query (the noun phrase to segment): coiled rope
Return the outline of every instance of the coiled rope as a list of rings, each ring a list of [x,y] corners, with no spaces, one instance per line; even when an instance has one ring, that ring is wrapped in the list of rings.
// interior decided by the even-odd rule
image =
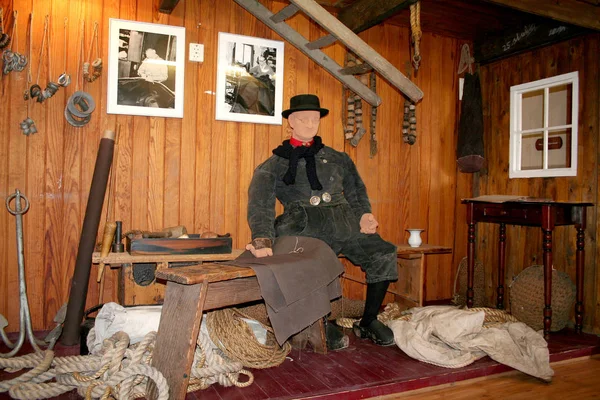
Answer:
[[[149,332],[139,344],[129,345],[129,336],[123,332],[117,332],[110,338],[104,340],[101,350],[96,355],[56,357],[51,350],[0,360],[0,368],[10,372],[16,372],[27,367],[31,370],[11,380],[0,382],[0,393],[7,392],[15,399],[50,398],[77,389],[78,394],[86,399],[106,399],[111,396],[118,399],[140,398],[145,396],[148,379],[155,382],[161,400],[168,400],[169,387],[162,374],[150,365],[157,332]],[[190,392],[206,388],[215,383],[225,386],[247,387],[253,383],[254,377],[252,373],[244,369],[241,362],[229,360],[227,356],[213,344],[207,336],[200,334],[198,338],[187,391]],[[95,342],[95,331],[91,329],[89,340]],[[247,375],[247,380],[240,382],[239,374]]]
[[[285,359],[291,350],[291,346],[288,342],[284,343],[283,348],[279,346],[275,339],[272,328],[261,324],[267,331],[267,339],[266,344],[262,344],[257,341],[250,327],[242,318],[250,318],[236,308],[229,308],[207,313],[207,327],[211,339],[220,350],[230,358],[241,362],[244,367],[262,369],[280,365]]]
[[[0,367],[13,372],[26,368],[33,369],[11,380],[0,382],[0,392],[9,392],[10,396],[17,399],[50,398],[77,389],[78,394],[88,399],[115,397],[119,399],[128,399],[142,396],[145,392],[146,385],[149,379],[154,381],[158,390],[158,399],[168,400],[168,384],[160,372],[149,365],[151,350],[157,333],[151,332],[137,345],[129,346],[129,336],[123,332],[119,332],[103,342],[102,349],[98,355],[62,357],[55,357],[53,351],[49,350],[9,359],[0,359]]]
[[[482,307],[475,307],[473,308],[467,308],[463,311],[476,312],[483,311],[485,314],[483,328],[489,328],[508,322],[520,322],[512,315],[504,310]],[[400,310],[400,304],[396,303],[388,303],[383,311],[377,317],[378,320],[385,323],[396,320],[410,321],[412,314]],[[354,322],[359,321],[359,319],[345,318],[340,318],[336,319],[337,326],[338,325],[345,328],[351,328]]]

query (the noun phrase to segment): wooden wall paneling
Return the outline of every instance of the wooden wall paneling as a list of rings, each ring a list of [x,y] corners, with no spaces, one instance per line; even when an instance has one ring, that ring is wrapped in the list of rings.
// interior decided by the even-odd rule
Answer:
[[[440,132],[440,158],[443,172],[440,176],[440,187],[439,218],[440,222],[437,239],[431,243],[453,247],[453,237],[455,229],[455,213],[447,212],[454,207],[454,196],[456,188],[457,172],[455,151],[456,147],[455,133],[457,126],[458,113],[457,104],[458,83],[456,69],[458,49],[456,39],[442,38],[442,56],[443,64],[442,89],[445,95],[441,98],[448,99],[441,103],[442,113],[444,123]],[[436,299],[446,299],[451,298],[452,294],[451,286],[453,282],[452,265],[452,254],[430,257],[428,266],[432,264],[432,269],[437,271],[437,278],[438,286],[433,293]]]
[[[241,183],[239,179],[240,169],[240,135],[244,134],[246,129],[241,129],[240,123],[232,122],[226,125],[226,138],[225,146],[227,158],[225,162],[222,180],[216,182],[217,185],[223,185],[225,190],[223,198],[224,202],[222,210],[215,210],[216,213],[220,213],[223,218],[221,228],[216,231],[222,234],[228,232],[233,232],[234,236],[234,241],[237,247],[241,246],[240,239],[238,233],[238,222],[240,203],[240,197]]]
[[[233,132],[239,136],[238,148],[235,151],[239,158],[239,164],[238,166],[239,176],[232,177],[237,181],[238,200],[233,203],[235,207],[231,214],[237,214],[234,230],[236,233],[233,239],[235,248],[244,248],[247,243],[251,240],[251,233],[247,221],[248,188],[255,168],[254,157],[255,139],[257,135],[257,126],[260,124],[245,124],[239,123],[239,132]],[[247,28],[244,30],[248,36],[259,37],[259,25],[265,25],[253,18],[248,18],[248,13],[242,8],[236,5],[235,10],[235,21],[246,21]],[[264,29],[260,34],[265,35]]]
[[[596,90],[596,97],[591,99],[589,103],[591,108],[595,104],[600,103],[600,75],[598,69],[594,69],[592,65],[598,65],[597,59],[600,53],[600,38],[596,35],[585,43],[586,65],[588,69],[588,78],[590,83],[590,87]],[[600,274],[597,267],[600,256],[600,247],[596,245],[592,247],[593,257],[592,262],[586,265],[586,269],[592,269],[595,276],[591,283],[586,284],[585,289],[591,289],[595,296],[593,299],[592,306],[586,309],[588,315],[594,312],[593,319],[593,332],[597,334],[600,333],[600,309],[597,305],[600,300]],[[597,243],[598,235],[600,231],[600,204],[597,203],[600,198],[600,176],[597,166],[591,178],[596,189],[591,193],[587,193],[587,196],[594,198],[595,206],[593,210],[587,211],[592,215],[588,215],[588,225],[586,231],[595,229],[594,235],[590,238],[586,235],[587,243]],[[600,160],[600,145],[598,137],[600,134],[600,110],[596,107],[589,113],[589,122],[586,130],[589,135],[594,135],[596,148],[595,152],[596,160],[596,166]],[[583,148],[579,144],[579,152]],[[586,302],[584,306],[588,306],[589,302]],[[586,315],[583,320],[588,320]]]
[[[427,91],[428,101],[424,100],[416,106],[417,118],[417,137],[416,142],[411,148],[411,152],[418,152],[418,165],[411,161],[411,167],[418,178],[415,183],[417,197],[413,196],[411,213],[415,212],[415,217],[411,218],[412,227],[426,230],[422,235],[424,243],[432,243],[436,240],[436,231],[439,222],[432,207],[439,208],[439,197],[437,180],[440,172],[439,157],[436,149],[441,133],[440,110],[436,107],[443,98],[440,87],[441,81],[441,49],[435,39],[437,36],[430,34],[424,34],[421,41],[421,51],[422,61],[417,73],[423,81],[421,85],[422,89]],[[427,270],[424,276],[425,296],[431,296],[434,292],[436,271],[433,267],[436,261],[427,259],[425,264]]]
[[[586,257],[584,275],[585,279],[584,288],[584,326],[591,326],[595,333],[600,333],[600,310],[599,304],[600,290],[596,282],[600,282],[600,274],[597,267],[598,261],[597,239],[598,235],[598,194],[600,188],[598,184],[598,164],[600,160],[598,156],[600,128],[600,109],[598,105],[600,101],[600,72],[597,67],[600,56],[600,35],[587,36],[585,40],[574,40],[577,46],[569,50],[570,70],[580,70],[580,105],[583,109],[580,115],[584,122],[579,124],[579,157],[578,170],[584,172],[579,179],[580,184],[576,194],[581,201],[589,201],[595,203],[597,207],[590,207],[587,211],[587,222],[585,238]],[[581,91],[581,82],[585,82],[586,90]],[[592,152],[588,149],[597,149]],[[581,142],[585,143],[582,147]]]
[[[233,240],[237,248],[242,247],[242,241],[239,234],[240,222],[240,200],[242,197],[247,198],[247,189],[245,195],[241,195],[242,187],[247,187],[247,183],[241,181],[240,178],[242,152],[243,148],[240,146],[242,141],[241,136],[253,136],[254,132],[253,126],[257,124],[234,123],[227,123],[226,140],[227,158],[224,179],[222,183],[225,188],[225,196],[223,228],[221,233],[230,232],[234,232]],[[252,36],[254,31],[254,26],[259,22],[252,18],[248,18],[245,10],[236,4],[232,3],[232,7],[230,15],[230,27],[237,27],[238,31],[245,35]]]
[[[130,199],[131,215],[131,225],[129,229],[147,230],[154,229],[149,225],[151,214],[155,212],[151,207],[150,201],[152,194],[150,190],[150,171],[153,167],[150,162],[150,117],[133,116],[129,132],[131,143],[131,162],[129,166],[131,173],[131,195]],[[129,18],[133,20],[153,23],[152,0],[138,0],[135,15]],[[151,304],[154,294],[151,286],[147,286],[140,290],[130,304]],[[133,286],[132,268],[126,268],[122,272],[126,273],[128,285]]]
[[[37,327],[43,324],[43,318],[44,300],[42,295],[45,291],[45,280],[38,277],[45,276],[44,268],[46,247],[44,230],[45,224],[44,210],[46,206],[45,179],[46,146],[50,135],[46,112],[48,101],[41,103],[36,103],[31,109],[31,117],[36,123],[38,134],[27,136],[27,156],[25,193],[29,198],[31,205],[29,212],[23,218],[24,239],[25,241],[24,254],[27,266],[27,287],[29,295],[29,303],[32,319],[38,321]],[[33,1],[33,8],[37,14],[37,24],[34,28],[34,44],[33,48],[35,52],[34,63],[36,74],[39,68],[40,85],[45,89],[47,82],[47,64],[48,56],[46,48],[40,68],[38,65],[39,55],[44,29],[44,17],[50,13],[51,2]]]
[[[164,176],[165,167],[166,127],[166,118],[162,117],[150,117],[149,144],[149,178],[148,207],[150,211],[148,215],[148,228],[154,231],[164,228],[164,218],[165,208],[169,206],[164,196],[165,183]],[[169,15],[163,13],[153,12],[153,16],[152,23],[168,25],[169,21]],[[154,1],[150,9],[154,11],[156,6]],[[187,53],[184,50],[184,57]]]
[[[251,158],[251,166],[248,172],[249,176],[245,177],[245,186],[242,184],[240,189],[246,197],[240,197],[240,226],[245,226],[245,228],[240,230],[239,240],[241,246],[251,241],[251,233],[247,221],[247,198],[248,190],[254,170],[257,166],[271,156],[271,150],[275,147],[270,147],[271,138],[275,136],[278,141],[285,135],[287,124],[287,120],[283,119],[281,126],[262,124],[255,124],[253,137],[254,141],[252,147],[247,148],[248,154]],[[295,76],[294,57],[298,54],[291,51],[294,47],[284,43],[283,97],[282,111],[289,106],[289,98],[287,94],[294,82],[291,77]],[[274,40],[284,41],[281,37],[270,30],[266,25],[247,14],[246,17],[257,22],[254,25],[254,33],[257,37],[270,38]],[[274,13],[284,7],[284,3],[275,2],[272,4],[267,4],[264,6],[273,11]]]
[[[3,75],[1,80],[3,97],[8,98],[14,101],[4,101],[0,106],[6,118],[2,118],[2,145],[6,146],[2,150],[4,171],[1,190],[4,198],[13,193],[17,188],[28,196],[26,192],[25,181],[22,177],[26,167],[26,147],[27,139],[21,132],[19,124],[25,117],[25,103],[20,100],[26,85],[26,71],[20,73],[12,72],[8,75]],[[9,307],[13,304],[13,299],[18,298],[18,266],[16,252],[16,219],[4,209],[0,218],[0,222],[5,224],[2,228],[2,254],[3,262],[1,266],[0,275],[1,292],[0,297],[1,314],[5,316],[9,322],[8,329],[16,330],[19,323],[19,307]],[[13,14],[13,7],[7,5],[4,9],[5,32],[11,32],[14,23]],[[20,39],[19,44],[13,43],[12,50],[27,55],[28,42],[21,28],[19,32]],[[27,26],[30,7],[18,10],[20,15],[17,26]],[[26,264],[30,261],[25,259]],[[28,218],[26,213],[24,219]],[[25,246],[30,242],[26,241]]]
[[[165,162],[165,118],[150,117],[149,157],[149,177],[148,207],[151,211],[148,215],[148,228],[154,231],[159,230],[165,227],[163,223],[164,219],[164,209],[170,205],[164,195],[164,188],[165,182],[164,178]]]
[[[488,169],[481,175],[479,180],[481,185],[480,194],[494,193],[488,186],[489,175],[491,171],[497,164],[497,157],[500,151],[494,147],[493,140],[493,130],[498,129],[494,117],[498,115],[499,109],[496,103],[489,100],[498,97],[500,91],[498,86],[498,82],[500,78],[500,63],[494,63],[484,71],[489,71],[488,76],[487,88],[489,88],[489,93],[483,100],[484,104],[488,104],[490,110],[489,115],[490,122],[489,127],[489,131],[485,131],[484,145]],[[492,296],[492,285],[489,284],[492,278],[492,267],[488,265],[488,257],[486,253],[486,247],[491,248],[485,245],[486,238],[488,237],[485,224],[478,224],[476,228],[475,259],[483,264],[486,285],[485,287],[486,299],[490,305],[493,304],[491,300]]]
[[[213,125],[211,145],[211,155],[210,160],[204,160],[210,164],[210,187],[209,185],[210,208],[208,217],[210,229],[217,232],[224,232],[224,222],[225,203],[226,187],[227,183],[225,179],[226,165],[228,161],[226,150],[227,150],[227,137],[228,125],[235,125],[235,122],[216,121]],[[219,2],[215,4],[216,8],[215,29],[218,32],[225,32],[238,33],[235,27],[231,27],[230,15],[233,11],[233,6],[232,2]]]
[[[20,130],[18,126],[10,126],[10,109],[7,101],[0,103],[0,108],[3,118],[0,118],[0,171],[6,171],[0,175],[0,195],[5,199],[15,188],[10,189],[8,185],[9,158],[9,139],[12,135],[16,137]],[[0,213],[0,290],[0,313],[4,314],[4,310],[8,308],[8,291],[4,290],[8,285],[7,278],[9,269],[17,269],[9,261],[9,249],[8,242],[16,233],[10,231],[9,219],[15,218],[4,209]],[[0,93],[2,97],[10,95],[11,77],[4,75],[0,81]],[[10,10],[4,10],[2,16],[5,22],[9,20]]]
[[[118,140],[116,143],[117,160],[116,167],[117,172],[115,184],[115,206],[114,211],[116,220],[122,221],[123,234],[133,229],[139,229],[133,225],[133,214],[132,197],[137,194],[132,190],[133,186],[134,170],[133,166],[134,134],[135,127],[134,122],[135,117],[126,115],[116,115],[116,124],[120,129]],[[118,295],[117,300],[122,304],[130,304],[134,303],[133,295],[131,288],[135,287],[133,281],[131,273],[131,268],[121,268],[116,271],[121,278],[121,285],[118,289]],[[136,20],[137,6],[136,0],[121,0],[118,9],[118,18],[125,20]]]
[[[132,196],[131,200],[132,218],[132,229],[151,229],[148,225],[149,219],[149,215],[154,211],[149,209],[149,170],[151,167],[149,160],[150,132],[150,122],[148,117],[136,116],[134,119],[134,129],[131,133],[133,139],[132,156]],[[145,22],[153,22],[152,9],[152,0],[138,0],[135,20]]]
[[[166,227],[180,225],[180,203],[179,174],[181,167],[181,143],[182,119],[174,118],[166,118],[165,131],[165,145],[164,156],[165,160],[164,177],[164,205],[163,226]],[[185,14],[185,6],[179,6],[169,15],[168,22],[169,25],[186,27]],[[199,26],[192,24],[191,29],[186,29],[186,57],[187,55],[187,42],[203,43],[199,41]],[[185,99],[194,99],[198,88],[194,86],[190,86],[184,93]],[[186,72],[189,68],[196,74],[197,68],[194,63],[188,63],[186,58],[185,66]],[[194,226],[185,226],[191,232]]]
[[[186,116],[183,121],[182,142],[181,197],[181,210],[183,223],[190,224],[194,231],[199,233],[209,230],[210,200],[209,194],[211,179],[211,149],[214,121],[214,98],[216,76],[218,35],[215,25],[216,5],[214,1],[203,1],[186,3],[186,25],[188,32],[197,30],[199,42],[205,45],[205,62],[194,67],[194,74],[186,74],[186,87],[198,89],[189,92],[192,97],[195,92],[195,99],[191,97],[191,101],[186,104]]]
[[[69,289],[68,283],[63,280],[65,266],[60,264],[64,247],[69,245],[64,240],[65,235],[63,222],[64,214],[63,169],[65,131],[64,106],[66,99],[64,90],[60,89],[55,95],[46,101],[46,109],[47,128],[45,133],[48,139],[46,152],[44,193],[46,193],[46,200],[44,214],[45,221],[44,232],[46,250],[44,262],[43,280],[45,284],[43,296],[36,296],[42,299],[41,315],[44,327],[52,322],[54,316],[64,301],[64,295]],[[64,45],[64,21],[67,17],[68,9],[60,6],[57,2],[51,2],[49,34],[49,58],[47,80],[55,82],[64,69],[64,55],[67,50]]]
[[[411,180],[411,216],[409,220],[411,224],[410,228],[426,229],[422,238],[429,243],[429,210],[431,177],[432,171],[437,171],[432,163],[437,162],[431,157],[432,151],[432,138],[438,134],[434,121],[436,112],[434,100],[437,96],[435,85],[437,73],[436,56],[431,52],[435,49],[432,43],[433,35],[424,34],[421,41],[421,52],[422,58],[427,59],[427,63],[421,63],[418,74],[421,81],[422,88],[428,97],[416,105],[417,125],[417,138],[414,146],[407,145],[411,154],[411,174],[415,174]],[[408,239],[408,233],[405,232],[405,238]],[[410,58],[406,61],[411,62]]]

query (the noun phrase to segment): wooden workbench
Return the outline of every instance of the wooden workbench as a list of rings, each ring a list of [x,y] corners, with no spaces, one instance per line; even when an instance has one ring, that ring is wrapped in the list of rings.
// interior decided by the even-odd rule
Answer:
[[[128,306],[135,305],[160,304],[164,301],[165,285],[154,282],[146,286],[140,286],[134,282],[132,264],[139,263],[157,263],[157,270],[168,267],[170,263],[183,262],[213,262],[233,260],[239,256],[244,250],[240,249],[233,249],[231,253],[227,254],[168,255],[131,255],[127,253],[110,253],[106,258],[101,258],[99,253],[93,253],[92,263],[97,264],[101,261],[113,268],[121,267],[118,282],[118,300],[119,304]],[[394,293],[394,301],[401,303],[407,307],[422,306],[425,299],[424,285],[425,277],[425,255],[445,254],[453,252],[450,247],[425,244],[419,247],[414,248],[406,244],[398,244],[398,269],[399,277],[398,281],[390,285],[389,292]],[[365,284],[365,279],[345,274],[343,278]],[[345,257],[341,254],[340,259]]]

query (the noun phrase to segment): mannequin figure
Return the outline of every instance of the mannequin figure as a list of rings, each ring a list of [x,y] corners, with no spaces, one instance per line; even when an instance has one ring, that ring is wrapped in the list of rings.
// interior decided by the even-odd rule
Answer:
[[[379,345],[387,346],[394,343],[393,332],[376,318],[390,282],[398,279],[396,246],[382,239],[376,232],[378,223],[371,211],[371,207],[364,184],[353,162],[347,154],[323,145],[321,139],[317,134],[320,121],[329,111],[321,107],[317,95],[303,94],[291,97],[289,109],[282,112],[282,116],[288,120],[291,138],[275,149],[272,156],[256,168],[249,189],[248,220],[253,241],[245,247],[256,257],[272,256],[272,242],[279,236],[307,236],[317,238],[327,243],[337,255],[342,253],[353,263],[360,266],[366,274],[367,294],[364,313],[361,320],[353,325],[353,331],[358,337],[369,338]],[[275,213],[276,198],[284,205],[284,212],[276,218]]]

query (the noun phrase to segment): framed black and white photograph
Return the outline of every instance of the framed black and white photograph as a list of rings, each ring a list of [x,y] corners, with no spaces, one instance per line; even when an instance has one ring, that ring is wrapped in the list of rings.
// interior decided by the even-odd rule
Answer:
[[[216,90],[216,120],[222,120],[271,124],[282,124],[283,71],[284,59],[284,42],[220,32],[218,40],[218,60]]]
[[[140,115],[183,118],[185,43],[185,28],[181,27],[114,19],[110,19],[109,32],[108,84],[107,94],[108,100],[107,113],[112,114]]]

